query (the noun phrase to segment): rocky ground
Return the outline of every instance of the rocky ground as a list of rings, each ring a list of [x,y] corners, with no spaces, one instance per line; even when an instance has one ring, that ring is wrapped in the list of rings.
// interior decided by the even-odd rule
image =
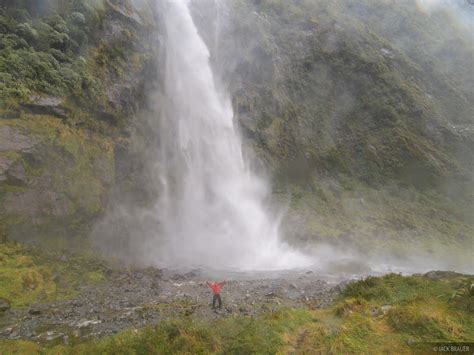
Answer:
[[[107,281],[97,285],[82,287],[80,296],[70,300],[34,305],[26,309],[7,309],[0,317],[0,338],[15,339],[29,339],[43,344],[54,343],[66,343],[111,335],[128,328],[137,328],[158,323],[163,320],[179,316],[191,318],[212,319],[237,315],[255,315],[262,312],[270,312],[286,306],[295,307],[323,308],[329,305],[344,286],[347,281],[336,280],[324,281],[316,274],[309,271],[296,272],[278,276],[264,273],[259,275],[231,274],[211,275],[201,270],[195,270],[180,273],[168,270],[148,268],[150,269],[127,271],[109,271]],[[228,280],[222,292],[223,306],[221,310],[212,310],[210,305],[212,297],[211,291],[206,285],[206,281],[218,278]]]

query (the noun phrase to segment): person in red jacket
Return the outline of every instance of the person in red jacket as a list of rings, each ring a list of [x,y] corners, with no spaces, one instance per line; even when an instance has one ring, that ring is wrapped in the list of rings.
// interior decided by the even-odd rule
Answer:
[[[225,281],[223,281],[219,283],[213,283],[207,282],[207,286],[211,288],[213,292],[213,298],[212,305],[212,309],[213,309],[217,308],[215,306],[216,301],[218,302],[218,306],[219,310],[222,306],[222,303],[220,295],[221,290],[225,283]]]

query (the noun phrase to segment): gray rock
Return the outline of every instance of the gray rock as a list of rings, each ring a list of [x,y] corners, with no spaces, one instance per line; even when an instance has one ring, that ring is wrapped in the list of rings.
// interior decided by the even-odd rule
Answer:
[[[187,278],[183,275],[179,274],[176,274],[172,276],[171,279],[171,280],[176,281],[182,281],[186,279]]]
[[[31,102],[21,104],[21,107],[26,110],[33,114],[44,115],[50,115],[58,117],[63,119],[67,118],[68,110],[63,106],[65,101],[61,98],[52,96],[41,96],[35,95],[29,98]]]
[[[8,177],[7,177],[6,173],[9,169],[13,162],[13,161],[6,157],[2,156],[0,156],[0,182],[7,180]]]
[[[136,12],[134,8],[130,8],[114,3],[110,0],[106,0],[105,3],[106,4],[113,10],[114,10],[116,15],[130,21],[136,25],[143,26],[144,26],[144,22],[140,15]]]
[[[4,210],[9,213],[18,214],[25,216],[38,216],[38,215],[46,212],[56,217],[60,217],[68,214],[73,205],[70,199],[64,194],[50,190],[50,187],[42,187],[36,186],[35,188],[19,193],[6,193],[3,203]]]
[[[3,312],[11,308],[11,304],[10,301],[5,298],[1,297],[0,298],[0,312]]]
[[[30,152],[31,152],[36,143],[34,139],[9,126],[3,125],[5,126],[0,126],[0,152],[5,151]]]
[[[457,277],[462,276],[462,274],[450,271],[431,271],[423,275],[425,276],[423,277],[434,280],[447,279],[452,279]]]
[[[272,291],[267,293],[266,292],[265,297],[271,298],[276,297],[278,297],[278,295],[274,292]]]
[[[4,329],[0,332],[0,335],[4,336],[8,336],[12,333],[14,328],[12,327],[8,327]]]
[[[63,104],[63,99],[59,97],[47,96],[41,96],[35,95],[31,97],[30,96],[30,100],[36,104],[42,106],[59,106]]]
[[[42,313],[41,310],[35,307],[31,307],[28,312],[31,315],[40,315]]]
[[[22,163],[20,162],[16,162],[18,163],[13,164],[11,168],[6,172],[6,175],[11,183],[18,185],[19,184],[26,184],[27,182],[27,175],[26,170]]]

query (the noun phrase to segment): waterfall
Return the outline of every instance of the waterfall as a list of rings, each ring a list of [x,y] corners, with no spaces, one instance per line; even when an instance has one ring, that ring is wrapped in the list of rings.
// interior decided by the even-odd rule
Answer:
[[[210,54],[193,21],[188,1],[167,0],[165,4],[166,53],[164,73],[164,98],[156,118],[160,120],[159,131],[158,165],[159,176],[156,182],[161,184],[161,196],[155,207],[160,226],[156,238],[160,239],[159,248],[152,248],[157,264],[172,266],[206,267],[247,270],[292,268],[307,265],[308,259],[279,240],[278,225],[265,209],[263,202],[267,195],[266,183],[254,174],[243,157],[241,140],[233,120],[233,111],[229,95],[216,89],[210,63]]]

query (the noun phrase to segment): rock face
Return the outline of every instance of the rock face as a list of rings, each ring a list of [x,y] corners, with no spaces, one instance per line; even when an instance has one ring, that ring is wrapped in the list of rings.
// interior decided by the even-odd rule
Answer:
[[[7,125],[2,125],[0,128],[0,152],[6,152],[11,151],[15,152],[26,153],[30,152],[36,143],[34,138],[28,136],[22,133],[14,127]]]
[[[23,120],[15,120],[0,121],[0,133],[1,137],[0,148],[0,216],[2,232],[13,238],[23,240],[47,235],[53,229],[59,231],[63,230],[64,235],[69,235],[71,231],[67,221],[74,219],[85,224],[103,210],[103,206],[113,182],[114,171],[113,160],[113,149],[111,140],[96,134],[71,129],[57,118],[50,116],[27,115]]]
[[[64,105],[64,101],[61,97],[45,96],[32,96],[30,99],[31,103],[25,103],[21,104],[21,107],[34,114],[49,115],[55,116],[63,119],[67,119],[68,109]]]
[[[39,75],[45,75],[45,86],[24,78],[19,74],[17,81],[28,95],[13,95],[6,107],[0,101],[0,236],[18,240],[77,240],[80,244],[89,233],[91,227],[104,211],[112,191],[122,179],[130,178],[130,171],[119,171],[128,165],[120,161],[130,156],[126,150],[130,145],[129,131],[144,100],[144,90],[152,62],[152,53],[155,49],[148,40],[149,32],[154,30],[153,14],[141,6],[141,13],[127,1],[112,1],[103,2],[102,8],[78,5],[74,14],[66,5],[60,10],[46,7],[40,11],[32,4],[10,2],[7,6],[13,10],[24,11],[30,15],[26,27],[43,23],[43,27],[57,21],[55,34],[70,33],[63,38],[74,41],[69,44],[77,47],[74,55],[64,47],[49,42],[40,44],[28,37],[21,38],[38,67],[52,61],[54,66],[49,73],[43,66]],[[125,147],[125,151],[118,155],[115,146]],[[91,28],[100,33],[90,34]],[[13,24],[18,20],[9,18]],[[12,53],[17,49],[8,48]]]
[[[473,74],[465,70],[474,55],[468,30],[460,30],[449,22],[422,15],[415,1],[397,2],[364,1],[358,5],[343,0],[327,1],[240,1],[236,7],[230,1],[218,17],[212,1],[203,0],[195,8],[195,16],[213,54],[214,66],[227,83],[232,94],[235,114],[244,135],[273,175],[274,191],[291,206],[284,225],[288,235],[303,241],[326,241],[343,246],[354,245],[365,251],[383,244],[405,240],[444,244],[455,246],[460,230],[472,242],[474,235],[472,196],[463,192],[472,189],[472,157],[474,153],[472,100]],[[452,66],[450,59],[438,56],[445,51],[459,64]],[[455,49],[447,43],[458,43]],[[429,197],[432,191],[437,198]]]

